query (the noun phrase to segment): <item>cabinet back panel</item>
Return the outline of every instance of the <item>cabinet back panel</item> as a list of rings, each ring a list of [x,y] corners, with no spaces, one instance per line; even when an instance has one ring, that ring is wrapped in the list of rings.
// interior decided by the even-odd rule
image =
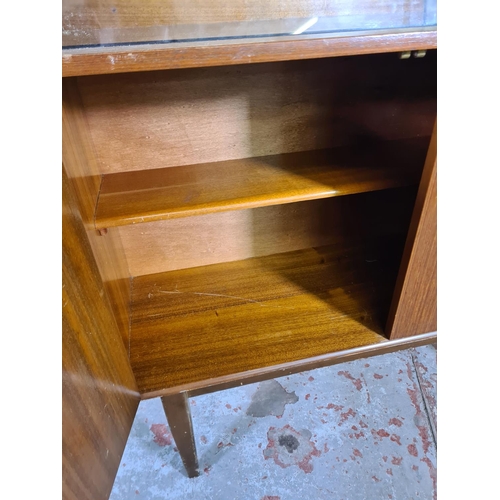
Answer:
[[[399,60],[397,54],[386,54],[226,67],[204,68],[112,75],[81,77],[78,82],[101,173],[159,168],[333,147],[371,138],[396,139],[431,135],[436,112],[436,58],[433,50],[423,59]]]
[[[138,276],[243,259],[350,241],[377,234],[406,234],[416,193],[416,188],[400,188],[391,190],[253,209],[216,213],[207,215],[118,227],[125,250],[131,275]]]

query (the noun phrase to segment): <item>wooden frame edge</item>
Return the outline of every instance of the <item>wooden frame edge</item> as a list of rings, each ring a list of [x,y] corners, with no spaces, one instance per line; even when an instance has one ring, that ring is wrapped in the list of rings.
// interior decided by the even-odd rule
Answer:
[[[269,367],[242,372],[238,374],[225,376],[157,391],[141,394],[141,399],[143,400],[186,392],[189,397],[193,397],[262,381],[272,378],[285,376],[308,370],[325,367],[362,358],[385,354],[414,347],[431,344],[437,342],[437,332],[431,332],[395,340],[385,340],[379,343],[292,362],[276,365]]]
[[[62,59],[62,77],[188,68],[244,64],[309,59],[403,51],[437,49],[437,32],[434,28],[423,31],[405,31],[383,33],[359,32],[351,36],[314,37],[299,39],[276,39],[253,42],[243,42],[239,40],[234,43],[207,43],[149,44],[130,46],[104,47],[63,50]]]

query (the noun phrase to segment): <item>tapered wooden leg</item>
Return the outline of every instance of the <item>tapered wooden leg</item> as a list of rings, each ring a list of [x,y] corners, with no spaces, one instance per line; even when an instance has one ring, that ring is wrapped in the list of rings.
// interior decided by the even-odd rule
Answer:
[[[199,476],[199,468],[194,438],[190,408],[187,393],[182,393],[161,397],[163,406],[171,432],[188,475],[191,478]]]

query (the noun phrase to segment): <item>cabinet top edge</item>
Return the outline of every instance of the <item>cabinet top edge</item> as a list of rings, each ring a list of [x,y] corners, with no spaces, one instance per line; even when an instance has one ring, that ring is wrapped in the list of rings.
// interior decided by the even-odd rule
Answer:
[[[120,46],[64,49],[62,53],[62,77],[69,77],[175,69],[286,61],[418,50],[429,50],[437,48],[437,27],[433,26],[427,29],[388,31],[344,33],[340,36],[314,36],[298,39],[294,37],[247,41],[236,40],[231,41],[164,44],[118,45]]]

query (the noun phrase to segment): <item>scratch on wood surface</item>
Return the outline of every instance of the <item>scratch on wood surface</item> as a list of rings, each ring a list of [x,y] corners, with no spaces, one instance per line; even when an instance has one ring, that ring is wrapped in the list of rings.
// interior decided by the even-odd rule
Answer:
[[[268,304],[263,303],[255,300],[241,297],[229,295],[208,293],[196,292],[182,292],[177,290],[171,291],[167,291],[159,290],[159,293],[168,294],[188,294],[202,296],[206,296],[226,298],[244,301],[246,302],[253,303],[257,304],[262,307],[284,308],[291,309],[296,309],[293,307],[289,307],[279,306]]]

